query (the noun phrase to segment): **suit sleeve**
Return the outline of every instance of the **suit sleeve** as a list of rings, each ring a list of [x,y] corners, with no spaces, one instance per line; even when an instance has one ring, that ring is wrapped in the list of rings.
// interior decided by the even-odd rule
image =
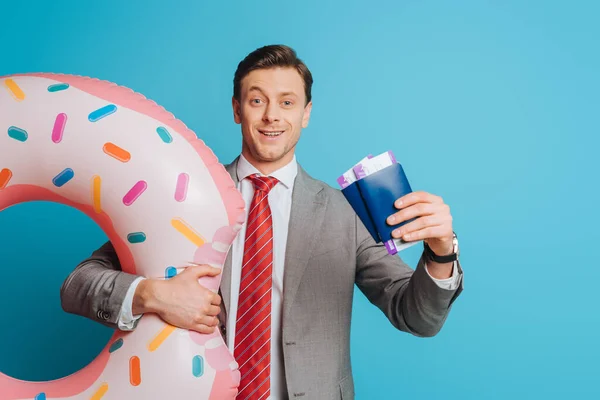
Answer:
[[[440,331],[450,311],[452,303],[462,291],[462,269],[459,262],[457,263],[460,282],[457,288],[453,290],[444,289],[437,284],[426,271],[424,259],[422,255],[415,270],[411,269],[398,255],[389,255],[384,245],[376,243],[358,217],[356,217],[356,238],[357,242],[356,267],[356,284],[369,300],[380,309],[397,329],[421,337],[432,337]]]
[[[91,319],[112,328],[118,328],[118,323],[121,310],[129,288],[139,276],[123,272],[113,245],[108,241],[98,249],[94,251],[90,257],[82,261],[64,281],[60,291],[61,304],[64,311]]]

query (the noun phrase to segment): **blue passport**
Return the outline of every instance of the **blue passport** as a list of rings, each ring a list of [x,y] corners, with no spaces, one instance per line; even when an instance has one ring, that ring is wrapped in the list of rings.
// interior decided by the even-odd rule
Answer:
[[[393,205],[397,199],[413,191],[402,167],[398,162],[392,165],[356,181],[344,188],[342,192],[361,220],[373,238],[377,243],[386,242],[392,239],[392,230],[413,221],[409,220],[395,225],[389,225],[386,221],[388,217],[399,210]]]

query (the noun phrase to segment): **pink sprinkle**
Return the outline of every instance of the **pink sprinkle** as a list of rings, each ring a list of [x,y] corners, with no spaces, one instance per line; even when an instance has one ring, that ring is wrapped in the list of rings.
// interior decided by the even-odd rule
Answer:
[[[123,199],[123,203],[127,206],[129,206],[134,203],[141,194],[146,190],[147,186],[147,185],[146,181],[138,181],[128,192],[124,197]]]
[[[52,140],[54,143],[58,143],[62,140],[64,129],[67,120],[67,116],[65,113],[61,113],[57,115],[52,132]]]
[[[189,179],[189,178],[188,174],[184,173],[180,173],[178,177],[177,182],[175,194],[175,200],[179,202],[183,202],[186,198]]]

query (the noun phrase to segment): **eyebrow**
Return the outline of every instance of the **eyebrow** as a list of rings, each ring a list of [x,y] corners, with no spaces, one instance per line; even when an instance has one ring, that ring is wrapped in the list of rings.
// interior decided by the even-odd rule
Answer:
[[[284,92],[280,94],[282,97],[287,96],[295,96],[297,97],[296,93],[292,92]]]
[[[258,91],[262,93],[264,93],[260,87],[256,86],[251,86],[253,87],[250,87],[248,91],[250,92],[253,91]]]
[[[280,97],[289,96],[296,96],[297,98],[297,94],[293,92],[289,91],[278,94]],[[259,87],[257,86],[251,86],[248,91],[248,92],[257,91],[262,92],[260,93],[265,94],[263,90]]]

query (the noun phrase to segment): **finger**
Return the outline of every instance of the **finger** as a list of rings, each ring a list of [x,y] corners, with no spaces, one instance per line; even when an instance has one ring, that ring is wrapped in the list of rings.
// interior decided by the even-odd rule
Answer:
[[[198,325],[194,325],[190,328],[200,333],[206,334],[210,334],[214,332],[215,328],[214,326],[208,326],[201,324],[196,324]]]
[[[187,268],[185,272],[195,277],[196,278],[200,278],[204,276],[209,276],[213,277],[218,275],[221,271],[221,269],[213,267],[209,265],[203,264],[191,264],[191,266]]]
[[[445,218],[438,215],[429,215],[420,217],[409,223],[401,227],[396,229],[392,233],[393,238],[399,238],[406,234],[426,228],[441,225],[445,222]]]
[[[207,315],[212,316],[217,316],[220,312],[221,311],[220,307],[212,305],[208,308]]]
[[[387,222],[389,225],[393,225],[418,217],[435,214],[439,207],[438,205],[429,203],[418,203],[405,208],[398,212],[388,217]]]
[[[436,204],[443,203],[443,199],[440,197],[427,192],[421,191],[416,191],[405,195],[396,200],[394,204],[398,209],[407,207],[421,202],[425,203],[429,203]]]
[[[217,294],[215,294],[211,302],[211,304],[215,305],[216,306],[220,306],[222,301],[222,297]]]
[[[448,236],[446,227],[443,225],[437,225],[439,226],[429,227],[403,235],[402,239],[406,241],[417,241],[432,238],[440,238]]]
[[[206,315],[199,318],[195,319],[195,324],[198,325],[214,326],[217,321],[218,323],[218,319],[214,316]]]

